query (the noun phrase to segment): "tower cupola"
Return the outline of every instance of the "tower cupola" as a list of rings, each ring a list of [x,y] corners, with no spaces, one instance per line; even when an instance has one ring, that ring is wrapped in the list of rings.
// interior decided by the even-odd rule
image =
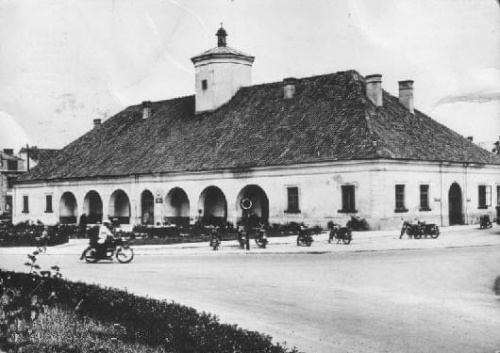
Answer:
[[[217,32],[216,35],[218,38],[218,47],[226,47],[227,43],[226,41],[227,33],[223,27],[221,22],[221,26],[220,28]]]
[[[254,59],[254,57],[227,46],[227,42],[226,38],[228,35],[222,25],[216,33],[217,39],[217,46],[191,58],[195,68],[195,91],[196,113],[213,111],[229,101],[237,92],[241,87],[251,85],[251,70]]]

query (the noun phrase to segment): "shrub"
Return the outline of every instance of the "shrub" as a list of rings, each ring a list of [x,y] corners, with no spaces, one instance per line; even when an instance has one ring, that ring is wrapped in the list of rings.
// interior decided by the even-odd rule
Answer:
[[[125,291],[112,289],[108,289],[97,286],[50,277],[45,279],[47,285],[38,288],[45,295],[51,295],[48,291],[57,293],[57,302],[65,306],[74,308],[77,313],[83,317],[89,317],[109,323],[118,323],[125,327],[128,339],[153,345],[164,346],[167,350],[180,353],[187,352],[194,353],[198,352],[209,353],[252,353],[256,352],[273,353],[299,352],[295,349],[289,350],[279,344],[275,344],[271,341],[271,337],[254,331],[245,330],[234,325],[221,324],[216,316],[205,313],[199,313],[194,309],[176,303],[135,296]],[[41,278],[28,274],[6,272],[0,271],[0,278],[15,283],[18,289],[25,293],[38,284]]]
[[[24,264],[30,268],[30,272],[27,277],[22,278],[10,275],[4,276],[0,276],[0,349],[5,349],[16,352],[20,351],[22,347],[29,343],[32,330],[33,321],[42,313],[46,307],[54,302],[56,295],[51,287],[46,285],[46,280],[53,275],[56,280],[61,278],[58,266],[54,266],[49,270],[42,271],[40,267],[36,262],[39,251],[35,251],[27,256],[29,260]]]

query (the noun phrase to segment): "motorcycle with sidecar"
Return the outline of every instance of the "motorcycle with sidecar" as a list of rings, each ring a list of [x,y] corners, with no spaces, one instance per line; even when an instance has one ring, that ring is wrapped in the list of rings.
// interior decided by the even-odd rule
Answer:
[[[303,226],[300,226],[299,233],[297,237],[297,245],[300,246],[311,246],[311,245],[314,240],[310,231],[307,227]]]
[[[400,238],[401,239],[405,233],[411,238],[412,237],[416,239],[420,239],[424,237],[430,236],[432,239],[436,239],[440,234],[439,228],[436,224],[423,222],[419,221],[412,223],[408,221],[404,221],[401,231]]]
[[[484,215],[480,216],[480,229],[485,229],[492,228],[492,223],[490,219],[489,215]]]
[[[330,243],[335,239],[336,239],[338,244],[341,240],[344,244],[349,244],[352,240],[352,230],[349,226],[343,227],[331,221],[329,222],[328,223],[328,228],[330,229],[328,242]]]

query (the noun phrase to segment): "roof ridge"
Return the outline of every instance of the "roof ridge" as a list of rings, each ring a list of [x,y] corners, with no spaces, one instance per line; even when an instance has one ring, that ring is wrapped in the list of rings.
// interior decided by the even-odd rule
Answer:
[[[163,103],[165,103],[177,100],[181,100],[195,97],[195,94],[190,94],[192,95],[185,95],[156,101],[149,101],[150,103],[155,105]],[[139,103],[130,105],[123,109],[141,107],[143,102]],[[123,111],[123,110],[115,114],[116,115]]]
[[[318,78],[338,75],[343,74],[352,74],[356,75],[360,78],[364,78],[364,76],[360,74],[357,70],[353,69],[349,69],[349,70],[333,72],[330,73],[318,74],[310,76],[301,77],[295,78],[299,81],[318,79]],[[263,86],[277,84],[282,84],[283,80],[277,81],[264,82],[247,86],[242,86],[239,90],[246,89],[244,90],[255,88],[259,88]],[[157,104],[169,102],[175,100],[179,100],[196,97],[194,93],[190,95],[185,95],[166,99],[155,101],[151,101],[152,104]],[[142,105],[142,101],[141,103],[133,104],[126,107],[125,109],[130,108],[140,107]],[[389,92],[386,93],[390,94]]]
[[[482,148],[462,135],[417,109],[412,114],[399,102],[399,98],[384,90],[384,99],[383,106],[379,108],[373,108],[370,113],[373,135],[378,137],[377,152],[380,157],[388,157],[394,159],[404,159],[444,161],[467,162],[487,164],[500,164],[500,157]],[[432,151],[428,150],[431,145]]]
[[[359,76],[359,78],[364,78],[364,76],[362,75],[357,71],[353,69],[350,70],[340,71],[330,73],[311,75],[313,76],[298,77],[294,77],[297,81],[312,80],[324,77],[333,76],[344,74],[353,74]],[[284,79],[292,76],[286,76],[288,77],[284,77],[281,81],[276,81],[257,83],[259,84],[253,84],[249,86],[242,86],[241,89],[245,89],[258,88],[266,85],[281,84],[282,84]]]

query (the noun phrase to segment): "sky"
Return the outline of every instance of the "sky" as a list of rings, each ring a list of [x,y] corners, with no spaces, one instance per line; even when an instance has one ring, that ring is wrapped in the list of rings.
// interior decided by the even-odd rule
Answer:
[[[280,81],[286,77],[305,77],[353,69],[364,75],[383,74],[383,89],[398,96],[398,80],[414,80],[415,107],[464,136],[473,136],[475,141],[495,141],[500,137],[500,6],[496,0],[185,0],[0,0],[0,148],[19,148],[27,144],[45,148],[61,148],[91,129],[95,118],[107,119],[126,107],[147,100],[156,101],[194,94],[194,70],[190,58],[217,45],[215,33],[222,23],[228,34],[228,45],[256,57],[253,67],[253,84]]]

